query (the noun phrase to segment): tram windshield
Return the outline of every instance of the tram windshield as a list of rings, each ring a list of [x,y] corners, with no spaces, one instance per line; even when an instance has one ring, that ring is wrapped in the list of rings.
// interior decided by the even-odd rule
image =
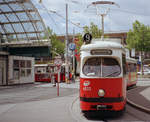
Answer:
[[[83,67],[83,74],[87,75],[85,76],[98,77],[115,77],[119,76],[121,72],[121,68],[117,60],[113,58],[92,57],[92,58],[87,59]]]

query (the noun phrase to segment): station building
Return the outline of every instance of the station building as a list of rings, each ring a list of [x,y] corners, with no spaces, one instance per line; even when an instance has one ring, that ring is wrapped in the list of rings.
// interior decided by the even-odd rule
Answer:
[[[13,84],[30,83],[34,82],[34,66],[35,60],[48,60],[51,58],[51,54],[50,50],[51,46],[51,41],[49,40],[49,36],[47,30],[41,17],[38,11],[34,5],[31,0],[0,0],[0,53],[0,85],[9,85]]]

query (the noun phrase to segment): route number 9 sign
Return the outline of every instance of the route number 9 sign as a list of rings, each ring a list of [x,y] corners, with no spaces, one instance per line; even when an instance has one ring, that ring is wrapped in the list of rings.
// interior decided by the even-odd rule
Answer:
[[[83,41],[87,44],[91,43],[92,37],[92,35],[88,33],[86,33],[83,37]]]

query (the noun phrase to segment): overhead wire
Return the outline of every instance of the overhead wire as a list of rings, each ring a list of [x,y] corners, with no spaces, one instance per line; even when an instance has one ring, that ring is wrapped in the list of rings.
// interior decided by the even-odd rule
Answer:
[[[144,15],[143,13],[139,13],[132,11],[121,9],[113,9],[113,8],[111,9],[117,11],[121,12],[125,12],[126,13],[139,15],[144,16],[150,16],[150,15]]]
[[[54,24],[55,24],[56,28],[59,28],[58,30],[60,30],[60,28],[57,24],[56,23],[52,16],[50,15],[49,11],[42,2],[41,4],[42,6],[47,13],[49,17],[50,17]]]
[[[57,28],[61,28],[59,27],[61,26],[58,26],[53,18],[54,17],[51,17],[50,13],[52,13],[63,19],[65,22],[66,20],[66,18],[57,12],[56,11],[48,10],[42,2],[41,4],[44,9],[48,14],[48,15],[51,19]],[[80,24],[75,23],[68,19],[68,23],[69,22],[77,27],[81,29],[82,27],[82,29],[84,28],[79,25]],[[59,29],[59,30],[60,30],[61,29]]]

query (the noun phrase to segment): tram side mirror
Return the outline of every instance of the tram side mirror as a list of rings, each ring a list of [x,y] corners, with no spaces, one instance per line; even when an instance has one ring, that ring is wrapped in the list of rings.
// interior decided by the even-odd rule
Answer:
[[[88,33],[84,34],[83,38],[83,42],[85,42],[85,44],[90,44],[92,39],[92,35]]]

